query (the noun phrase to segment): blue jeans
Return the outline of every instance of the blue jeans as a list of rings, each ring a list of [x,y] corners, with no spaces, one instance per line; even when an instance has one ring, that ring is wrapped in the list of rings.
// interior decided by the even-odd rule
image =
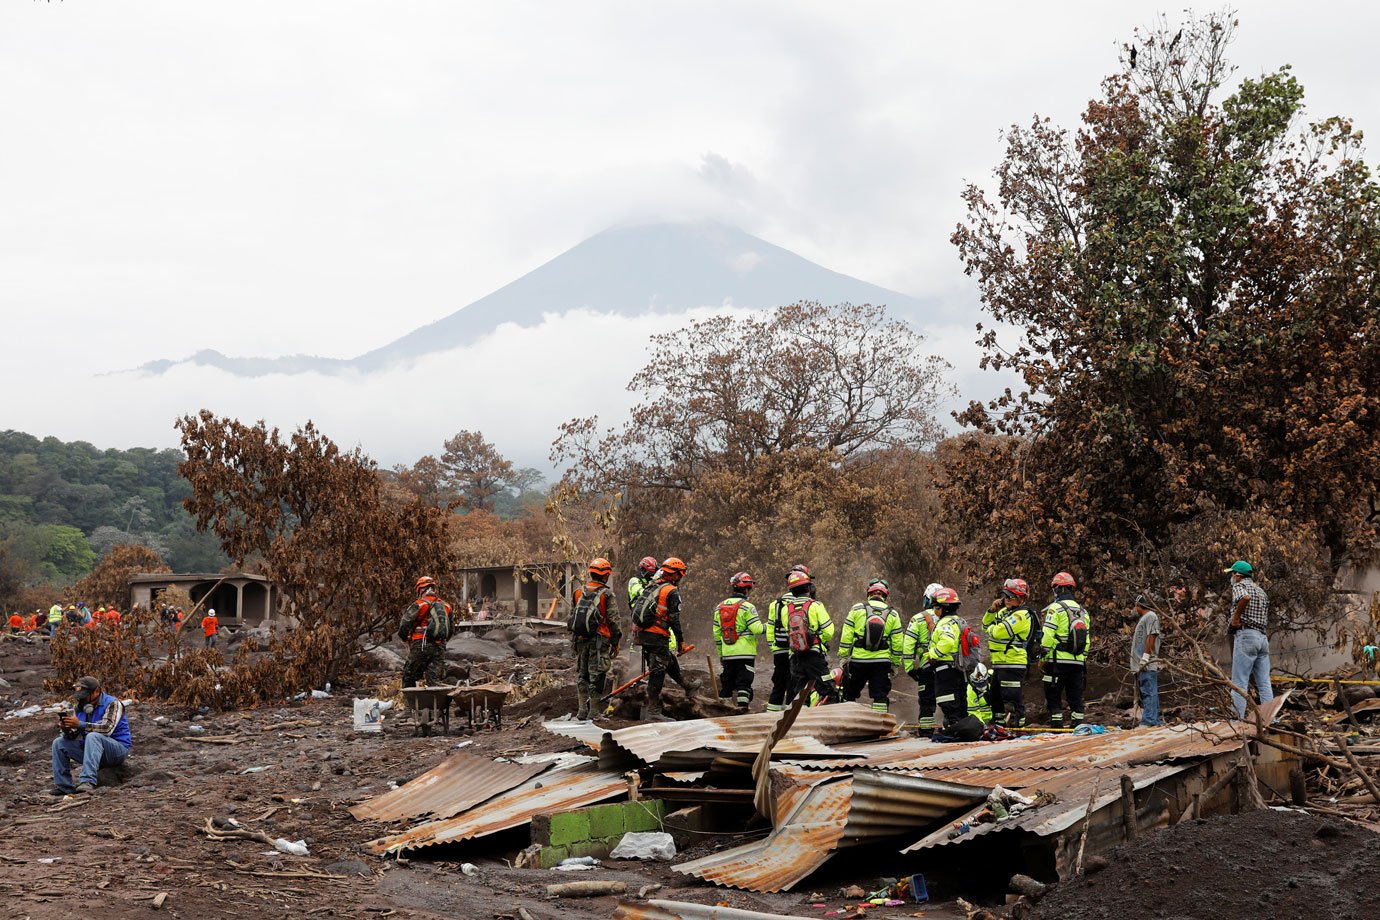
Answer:
[[[104,767],[115,767],[124,763],[129,753],[129,747],[107,735],[96,733],[89,733],[72,740],[60,735],[52,743],[52,774],[55,787],[68,792],[75,790],[70,775],[70,763],[75,762],[82,766],[77,782],[97,785],[97,771]]]
[[[1144,727],[1151,727],[1158,726],[1163,724],[1160,713],[1158,686],[1158,671],[1154,670],[1144,669],[1137,673],[1137,680],[1142,710],[1140,725]]]
[[[1274,696],[1270,680],[1270,662],[1268,637],[1261,630],[1246,628],[1237,632],[1233,643],[1232,666],[1232,683],[1244,690],[1249,690],[1249,682],[1253,681],[1261,704],[1271,701]],[[1230,694],[1239,719],[1244,719],[1246,714],[1246,699],[1239,693],[1234,691]]]

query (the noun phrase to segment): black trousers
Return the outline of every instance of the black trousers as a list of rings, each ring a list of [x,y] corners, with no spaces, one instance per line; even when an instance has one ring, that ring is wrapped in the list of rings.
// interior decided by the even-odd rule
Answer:
[[[934,672],[933,666],[926,666],[910,670],[909,675],[917,681],[919,710],[918,719],[918,727],[921,732],[933,731],[935,724],[934,714],[937,706]]]
[[[1027,667],[1018,665],[993,665],[994,672],[988,688],[987,699],[992,711],[994,724],[1000,724],[1012,727],[1022,727],[1026,725],[1026,718],[1023,694],[1023,683],[1026,675]]]
[[[813,679],[815,691],[823,698],[832,703],[839,701],[838,687],[833,683],[827,658],[822,651],[811,650],[800,653],[790,653],[791,695],[792,700],[802,692],[806,684]]]
[[[644,634],[642,647],[644,669],[648,671],[647,694],[649,700],[659,700],[667,676],[678,682],[683,682],[677,658],[669,651],[669,643],[658,645],[648,644]]]
[[[952,726],[967,716],[967,682],[962,669],[953,665],[936,665],[934,669],[936,699],[939,707],[943,714],[945,726]]]
[[[891,662],[887,659],[859,660],[853,659],[845,666],[842,693],[842,699],[848,703],[860,699],[863,687],[867,687],[874,709],[885,712],[889,707],[889,695],[891,688]]]
[[[745,706],[749,704],[753,696],[753,682],[755,678],[755,659],[733,658],[722,660],[722,670],[719,689],[720,698],[726,700],[732,698],[741,705]]]
[[[768,700],[767,711],[780,711],[793,697],[791,690],[792,685],[790,655],[788,651],[774,651],[773,658],[772,686]]]
[[[1086,686],[1086,667],[1083,663],[1044,663],[1044,686],[1051,727],[1063,727],[1063,708],[1062,701],[1066,699],[1070,713],[1072,726],[1080,725],[1083,720],[1084,697]]]

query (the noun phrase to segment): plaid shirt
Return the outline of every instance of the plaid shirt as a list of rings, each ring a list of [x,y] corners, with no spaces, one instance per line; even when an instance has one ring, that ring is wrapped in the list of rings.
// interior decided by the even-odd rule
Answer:
[[[1248,601],[1241,618],[1241,628],[1252,628],[1265,632],[1268,622],[1269,600],[1265,591],[1249,577],[1243,577],[1232,586],[1232,616],[1234,617],[1237,603],[1244,596]]]

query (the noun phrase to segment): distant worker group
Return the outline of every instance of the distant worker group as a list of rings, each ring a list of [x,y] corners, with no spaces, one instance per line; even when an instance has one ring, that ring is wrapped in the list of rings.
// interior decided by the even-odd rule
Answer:
[[[907,620],[892,604],[889,583],[879,576],[868,581],[838,628],[818,594],[809,566],[797,564],[784,576],[784,591],[760,610],[749,598],[757,586],[753,575],[742,570],[729,577],[727,595],[710,613],[710,626],[719,661],[719,701],[745,712],[752,706],[760,642],[773,661],[766,712],[782,711],[808,689],[810,705],[859,701],[866,690],[873,711],[889,712],[895,672],[902,671],[915,683],[919,710],[916,733],[940,740],[976,740],[992,725],[1018,730],[1029,725],[1024,690],[1032,664],[1038,664],[1049,728],[1076,728],[1084,723],[1088,655],[1093,643],[1093,618],[1077,597],[1079,585],[1071,572],[1060,571],[1049,580],[1050,602],[1037,611],[1026,579],[1007,578],[975,629],[960,615],[961,599],[956,589],[934,582],[925,587],[921,609]],[[640,648],[646,686],[645,721],[672,721],[663,709],[662,692],[668,677],[693,694],[700,685],[682,673],[677,654],[687,651],[680,586],[689,571],[683,559],[672,556],[659,563],[648,555],[625,584],[631,629],[625,632],[608,558],[595,558],[588,566],[588,580],[575,592],[567,624],[576,665],[577,720],[591,719],[610,697],[609,675],[626,639]],[[1268,598],[1244,560],[1225,570],[1232,575],[1233,684],[1242,689],[1254,681],[1261,704],[1272,698],[1269,681]],[[435,580],[425,576],[417,580],[418,599],[405,613],[398,633],[410,646],[402,686],[439,682],[445,641],[449,638],[451,607],[437,597]],[[1159,613],[1142,594],[1136,598],[1130,666],[1135,675],[1144,726],[1160,725],[1158,674],[1161,657]],[[1245,698],[1232,694],[1239,718],[1245,716]],[[836,667],[829,659],[837,632]]]

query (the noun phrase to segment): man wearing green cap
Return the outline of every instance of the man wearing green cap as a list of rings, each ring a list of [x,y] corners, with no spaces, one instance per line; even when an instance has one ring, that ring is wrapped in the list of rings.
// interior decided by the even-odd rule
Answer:
[[[1249,682],[1254,682],[1261,706],[1274,698],[1270,680],[1270,653],[1267,633],[1269,605],[1268,595],[1253,579],[1253,567],[1245,560],[1237,560],[1223,574],[1230,574],[1232,582],[1232,606],[1229,635],[1232,639],[1232,683],[1243,690],[1249,690]],[[1246,712],[1246,698],[1234,689],[1231,696],[1239,718],[1244,720]]]

